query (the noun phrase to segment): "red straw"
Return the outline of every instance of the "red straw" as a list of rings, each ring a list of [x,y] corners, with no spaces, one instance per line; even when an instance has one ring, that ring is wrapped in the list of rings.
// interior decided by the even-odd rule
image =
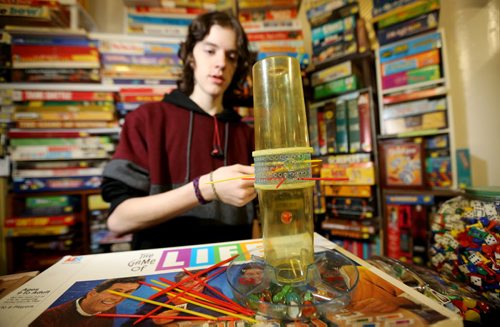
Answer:
[[[277,184],[276,188],[278,188],[285,182],[286,178],[282,178],[280,182]]]

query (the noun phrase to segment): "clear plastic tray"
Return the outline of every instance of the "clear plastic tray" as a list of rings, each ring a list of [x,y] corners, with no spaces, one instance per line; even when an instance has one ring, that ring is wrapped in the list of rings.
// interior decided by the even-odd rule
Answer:
[[[252,255],[251,260],[242,264],[240,260],[236,260],[228,267],[227,274],[228,281],[233,290],[236,300],[255,311],[257,315],[263,316],[267,318],[283,320],[308,320],[329,312],[336,312],[344,308],[350,303],[351,293],[357,285],[359,276],[356,265],[353,261],[336,251],[323,248],[315,247],[315,262],[308,267],[306,277],[303,281],[291,284],[278,283],[274,268],[266,263],[264,259],[256,255]]]

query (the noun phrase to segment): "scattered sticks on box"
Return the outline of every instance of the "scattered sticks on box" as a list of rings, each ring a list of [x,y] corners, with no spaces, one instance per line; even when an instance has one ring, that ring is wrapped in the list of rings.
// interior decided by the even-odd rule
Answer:
[[[257,321],[251,317],[255,315],[253,311],[240,305],[213,288],[210,289],[223,299],[216,298],[193,290],[200,284],[209,288],[211,287],[206,283],[212,278],[224,272],[228,267],[215,270],[235,259],[238,255],[229,258],[198,272],[193,274],[186,270],[184,270],[188,277],[184,278],[177,282],[173,282],[164,278],[159,277],[160,281],[151,280],[155,285],[148,283],[142,282],[142,284],[159,291],[146,299],[140,297],[112,290],[108,290],[110,293],[141,302],[158,306],[145,315],[128,315],[106,314],[98,314],[102,317],[109,317],[113,318],[117,317],[138,318],[134,323],[134,325],[148,318],[152,319],[159,318],[174,320],[244,320],[255,324]],[[217,317],[207,314],[183,308],[174,304],[175,299],[227,315],[222,317]],[[172,315],[166,316],[155,315],[161,308],[165,308],[188,314],[191,316]],[[165,302],[154,301],[162,295],[166,295],[170,298]],[[211,272],[213,272],[205,278],[201,277]],[[189,287],[185,286],[189,283]]]

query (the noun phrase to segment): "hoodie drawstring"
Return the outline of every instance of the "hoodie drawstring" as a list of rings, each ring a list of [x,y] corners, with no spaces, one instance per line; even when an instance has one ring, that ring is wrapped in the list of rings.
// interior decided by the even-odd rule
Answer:
[[[213,144],[213,149],[211,153],[212,156],[215,157],[220,158],[224,156],[224,153],[221,146],[218,124],[216,116],[214,115],[213,117],[214,121],[214,125]]]
[[[214,128],[213,145],[213,149],[211,153],[212,156],[218,158],[224,158],[224,166],[227,166],[227,158],[226,154],[228,150],[229,130],[229,123],[225,121],[225,130],[224,147],[223,151],[220,140],[220,135],[218,127],[217,119],[214,115]],[[192,144],[192,138],[194,122],[194,112],[191,110],[190,114],[188,134],[188,139],[186,153],[186,174],[184,182],[187,183],[190,181],[190,151]]]
[[[190,111],[189,129],[188,132],[188,139],[186,153],[186,172],[185,181],[183,182],[187,183],[191,180],[189,180],[190,174],[190,152],[192,140],[193,127],[194,121],[194,112]]]
[[[228,152],[228,148],[229,130],[229,124],[227,121],[225,124],[225,141],[224,150],[224,154],[226,154],[224,157],[224,166],[227,166]]]

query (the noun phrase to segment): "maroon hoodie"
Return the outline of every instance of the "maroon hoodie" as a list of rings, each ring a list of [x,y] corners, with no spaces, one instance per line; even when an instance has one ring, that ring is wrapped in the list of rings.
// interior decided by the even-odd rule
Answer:
[[[111,204],[111,211],[128,198],[164,192],[188,183],[194,178],[210,172],[222,166],[238,163],[248,165],[252,162],[251,152],[254,148],[254,136],[253,129],[241,121],[241,117],[232,110],[226,109],[214,118],[206,113],[182,92],[175,90],[160,102],[145,104],[127,115],[116,151],[112,159],[105,168],[102,189],[103,198]],[[199,206],[181,216],[156,227],[134,234],[134,248],[144,248],[213,242],[227,240],[225,233],[237,232],[248,227],[253,217],[252,206],[237,208],[215,201],[205,205]],[[216,129],[217,124],[223,156],[215,157],[211,154],[217,142],[214,136]],[[216,234],[211,236],[206,233]]]

